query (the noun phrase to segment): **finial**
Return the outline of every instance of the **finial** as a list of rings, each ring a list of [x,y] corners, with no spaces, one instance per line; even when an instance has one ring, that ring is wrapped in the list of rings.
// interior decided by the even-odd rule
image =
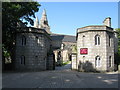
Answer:
[[[36,15],[36,19],[34,23],[34,27],[38,28],[39,23],[38,18]]]
[[[47,10],[43,9],[43,13],[41,14],[46,15],[46,11]]]

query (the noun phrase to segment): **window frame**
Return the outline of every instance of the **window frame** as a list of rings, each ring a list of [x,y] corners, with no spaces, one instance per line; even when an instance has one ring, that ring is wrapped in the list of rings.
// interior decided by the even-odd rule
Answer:
[[[85,35],[83,35],[82,38],[82,44],[84,48],[85,45]]]
[[[109,56],[108,66],[111,67],[112,67],[112,56]]]
[[[96,56],[95,59],[95,67],[101,67],[101,60],[100,56]]]
[[[95,35],[95,45],[100,45],[101,41],[100,43],[100,35],[96,34],[98,35]]]
[[[25,56],[23,55],[21,55],[21,60],[20,58],[21,62],[21,65],[25,65]]]
[[[22,38],[21,42],[22,46],[25,46],[26,44],[26,38],[23,34],[22,36]]]
[[[111,41],[112,39],[110,35],[109,36],[109,47],[111,47]]]

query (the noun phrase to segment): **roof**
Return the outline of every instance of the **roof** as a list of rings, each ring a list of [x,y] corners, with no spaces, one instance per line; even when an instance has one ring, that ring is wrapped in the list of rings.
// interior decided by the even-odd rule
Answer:
[[[60,34],[62,35],[58,34],[51,34],[51,36],[52,40],[56,40],[54,41],[58,40],[64,42],[76,42],[76,36],[68,35],[64,35]]]
[[[89,31],[106,31],[113,32],[113,28],[109,27],[105,25],[89,25],[91,26],[87,26],[80,28],[77,29],[77,33]]]
[[[105,27],[112,28],[105,25],[90,25],[88,26],[87,26],[79,28],[78,29],[88,28],[89,27],[94,27],[92,28],[97,27]]]

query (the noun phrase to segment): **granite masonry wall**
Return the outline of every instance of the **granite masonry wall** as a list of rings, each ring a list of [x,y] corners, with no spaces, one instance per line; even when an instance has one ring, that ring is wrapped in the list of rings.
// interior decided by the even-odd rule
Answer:
[[[77,34],[77,69],[80,69],[82,64],[84,64],[84,69],[86,69],[86,71],[96,71],[94,70],[101,71],[109,71],[114,69],[114,42],[113,44],[114,40],[113,38],[114,38],[113,34],[114,35],[113,29],[106,26],[100,25],[102,26],[89,26],[81,28],[78,29]],[[94,64],[96,64],[95,60],[96,56],[99,56],[100,58],[100,65],[99,67],[95,67],[97,66]],[[100,45],[95,45],[95,36],[98,35],[99,35],[100,39]],[[82,48],[86,48],[88,49],[88,53],[86,54],[80,54],[80,49]],[[109,44],[109,36],[110,38],[110,47]],[[109,63],[109,59],[111,56],[111,62],[110,61]],[[111,66],[109,64],[111,63]],[[85,70],[80,70],[83,71]],[[84,36],[84,40],[83,38]]]
[[[51,45],[51,41],[50,37],[46,32],[45,30],[41,29],[34,28],[28,27],[30,28],[21,28],[21,31],[20,29],[18,33],[17,31],[16,38],[16,53],[15,68],[18,70],[44,70],[49,69],[49,62],[48,64],[49,56],[49,52]],[[51,61],[53,62],[52,59]]]

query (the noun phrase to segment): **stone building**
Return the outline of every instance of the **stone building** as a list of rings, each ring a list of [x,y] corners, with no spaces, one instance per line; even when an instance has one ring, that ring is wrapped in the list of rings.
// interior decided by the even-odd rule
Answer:
[[[65,35],[55,34],[50,31],[50,27],[48,23],[46,11],[44,9],[42,15],[42,16],[39,22],[38,17],[36,17],[36,19],[34,23],[34,27],[25,27],[19,26],[19,29],[17,33],[16,34],[16,52],[15,59],[16,57],[15,64],[15,68],[18,70],[47,70],[55,69],[55,62],[61,64],[63,62],[69,61],[71,57],[71,47],[74,45],[76,45],[76,38],[75,36]]]
[[[71,50],[73,46],[76,46],[76,37],[74,36],[69,35],[55,34],[52,33],[51,35],[52,41],[53,50],[55,55],[56,66],[58,64],[59,65],[65,62],[70,61],[71,61],[71,57],[72,51]]]
[[[50,31],[45,10],[44,9],[42,16],[41,21],[40,19],[41,23],[39,25],[38,19],[37,17],[34,25],[34,27],[21,27],[17,29],[19,29],[17,33],[16,34],[16,52],[15,59],[16,57],[15,64],[15,68],[18,70],[41,70],[54,69],[54,61],[55,63],[54,58],[54,56],[52,50],[52,40],[48,32]]]
[[[114,43],[115,39],[115,35],[114,35],[115,33],[113,29],[112,27],[111,29],[111,18],[107,17],[109,18],[106,18],[103,22],[104,25],[96,25],[88,26],[80,28],[77,29],[77,69],[80,71],[113,71],[114,69],[114,53],[115,47],[114,49],[115,45]]]
[[[103,22],[104,25],[93,25],[80,28],[77,29],[77,36],[65,35],[52,33],[50,30],[50,27],[48,23],[46,11],[44,10],[41,17],[40,22],[37,17],[34,24],[34,27],[20,27],[17,33],[16,34],[16,52],[15,59],[16,57],[15,64],[15,68],[21,70],[50,70],[55,69],[55,62],[56,64],[56,65],[60,65],[64,62],[66,62],[70,60],[72,61],[72,69],[76,69],[80,71],[113,71],[114,69],[114,53],[117,52],[117,37],[115,32],[111,26],[111,18],[106,18]],[[75,50],[77,47],[77,51]]]

